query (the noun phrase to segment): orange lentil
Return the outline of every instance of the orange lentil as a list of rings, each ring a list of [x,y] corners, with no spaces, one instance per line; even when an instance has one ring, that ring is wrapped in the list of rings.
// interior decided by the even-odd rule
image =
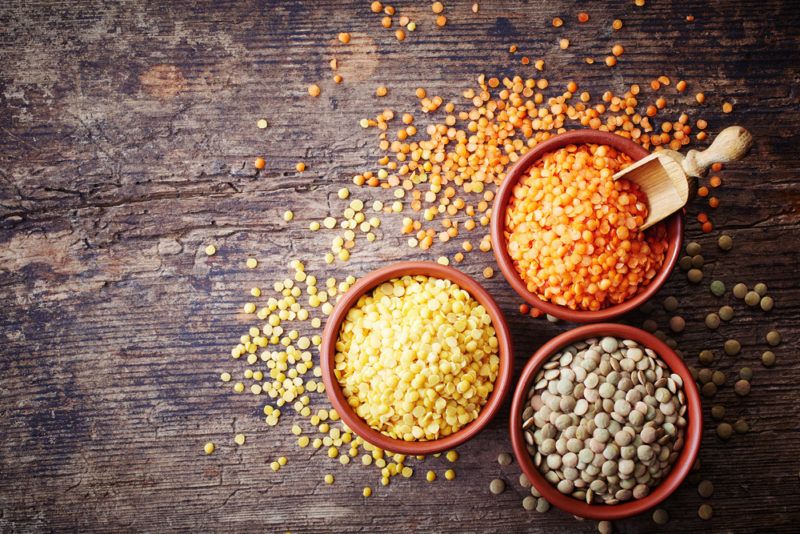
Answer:
[[[710,179],[710,183],[711,187],[715,188],[720,186],[721,184],[721,180],[719,176],[713,175]]]
[[[517,45],[511,45],[509,48],[509,53],[515,53],[518,49]]]
[[[418,88],[415,90],[415,94],[417,98],[422,99],[426,97],[426,90],[422,88]]]
[[[376,90],[376,96],[381,97],[386,96],[388,93],[388,89],[384,86],[379,86]]]
[[[303,172],[306,168],[306,167],[305,163],[301,162],[299,162],[296,164],[296,168],[297,172]]]
[[[390,16],[386,16],[382,18],[381,23],[384,28],[390,28],[392,25],[392,19]]]
[[[728,113],[732,112],[733,108],[733,106],[731,103],[725,102],[722,105],[722,110],[724,113]]]
[[[265,159],[260,157],[259,157],[255,159],[254,165],[256,169],[261,170],[265,168]]]
[[[661,85],[661,84],[658,80],[654,80],[650,82],[651,89],[656,90],[660,89]]]
[[[534,165],[515,187],[506,215],[505,230],[508,251],[517,271],[526,283],[528,290],[544,300],[574,309],[597,310],[629,299],[650,282],[661,267],[667,248],[664,229],[661,224],[645,234],[636,230],[647,217],[646,199],[637,186],[626,180],[613,180],[613,174],[631,163],[629,157],[603,145],[583,145],[564,148],[546,155]]]
[[[611,56],[607,56],[605,59],[605,63],[608,67],[612,67],[616,65],[617,63],[617,59],[613,55]]]
[[[521,64],[526,65],[528,65],[530,62],[530,58],[526,56],[523,56],[521,59]]]
[[[670,80],[667,76],[663,75],[658,77],[658,81],[663,85],[670,85]]]
[[[698,188],[698,194],[700,197],[704,197],[708,196],[709,192],[708,188],[704,186],[702,186]]]
[[[388,15],[390,15],[390,16],[395,14],[395,8],[392,6],[388,5],[384,8],[384,12]]]
[[[683,80],[681,80],[677,82],[676,86],[676,90],[679,92],[684,92],[687,86],[687,82]]]
[[[526,315],[530,312],[530,308],[526,303],[525,305],[524,303],[519,306],[519,313],[522,315]]]
[[[559,41],[559,45],[561,49],[566,49],[569,47],[570,43],[569,39],[564,38]]]
[[[695,98],[698,103],[703,104],[705,101],[705,97],[704,93],[700,92],[698,92],[695,96]]]
[[[395,36],[398,41],[404,41],[406,37],[406,33],[403,29],[399,29],[395,31]]]
[[[589,14],[585,12],[580,12],[577,17],[579,22],[583,23],[587,22],[590,18]]]
[[[438,14],[442,13],[444,9],[444,5],[440,2],[434,2],[431,7],[433,12],[433,13]]]
[[[440,27],[441,27],[445,26],[447,22],[447,18],[443,15],[439,15],[436,19],[436,25]]]
[[[686,17],[686,21],[689,22],[693,22],[695,19],[696,18],[692,15],[687,15]]]
[[[707,126],[707,121],[706,121],[702,119],[698,119],[696,122],[696,127],[701,130],[704,130]]]
[[[723,164],[719,162],[716,162],[712,164],[711,169],[714,172],[720,172],[723,168]]]
[[[380,1],[373,1],[370,6],[371,11],[374,13],[379,13],[382,11],[383,7]]]
[[[338,34],[338,38],[340,42],[346,44],[350,42],[351,37],[350,33],[344,32],[342,32]]]
[[[700,212],[697,216],[697,218],[698,222],[703,223],[707,222],[708,221],[708,217],[706,213],[702,212]]]
[[[617,57],[621,56],[624,52],[624,47],[620,44],[616,43],[612,48],[612,54]]]
[[[562,26],[563,25],[563,21],[561,18],[557,17],[552,20],[552,25],[557,28]]]
[[[313,97],[317,97],[320,95],[321,91],[320,87],[315,84],[313,84],[308,87],[308,91],[309,95]]]
[[[716,197],[710,197],[708,201],[709,206],[712,208],[717,208],[719,205],[719,199]]]
[[[343,78],[341,75],[337,74],[335,75],[334,75],[333,79],[336,84],[340,84],[343,80]]]
[[[615,30],[619,30],[623,27],[623,23],[622,20],[618,19],[615,19],[612,23],[612,28]]]
[[[705,233],[709,233],[713,230],[713,226],[712,222],[708,221],[707,221],[702,224],[702,231]]]
[[[540,317],[543,313],[542,311],[537,308],[531,308],[530,311],[530,315],[532,318],[536,318]]]

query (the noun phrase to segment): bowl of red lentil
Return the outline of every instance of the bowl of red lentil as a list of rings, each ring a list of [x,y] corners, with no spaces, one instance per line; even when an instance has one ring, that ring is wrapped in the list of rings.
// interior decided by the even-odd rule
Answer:
[[[358,280],[337,303],[325,325],[320,353],[322,374],[327,396],[345,424],[358,436],[373,445],[394,453],[422,455],[448,451],[477,435],[499,411],[510,389],[513,372],[513,354],[509,330],[501,310],[487,291],[475,280],[457,269],[431,262],[409,261],[395,263],[371,272]],[[445,422],[448,415],[461,417],[463,405],[468,405],[469,416],[450,425]],[[428,425],[423,433],[416,420],[425,421]],[[405,409],[403,417],[389,417],[388,413],[398,415]],[[357,324],[367,315],[369,324]],[[470,387],[483,381],[483,387],[474,388]],[[404,424],[409,426],[403,431],[397,429]],[[432,303],[437,296],[442,305]],[[468,343],[478,339],[477,347]],[[411,429],[420,433],[412,436]]]
[[[538,349],[525,365],[513,393],[509,428],[513,451],[524,474],[536,490],[551,504],[572,515],[597,520],[616,520],[640,514],[664,501],[681,485],[691,471],[697,459],[702,438],[702,404],[697,386],[688,367],[674,351],[652,334],[631,326],[613,323],[601,323],[580,326],[552,338]],[[556,353],[568,347],[576,347],[592,338],[598,341],[605,336],[624,338],[626,342],[633,342],[644,351],[652,351],[653,357],[663,362],[668,373],[663,376],[678,377],[686,409],[684,417],[686,422],[681,439],[680,449],[665,475],[642,496],[612,504],[582,500],[561,491],[550,481],[536,465],[524,435],[523,424],[520,416],[531,401],[530,389]],[[624,422],[628,419],[617,419]]]
[[[491,231],[494,254],[507,281],[530,307],[560,319],[581,323],[606,321],[631,311],[650,299],[665,282],[678,260],[683,234],[683,216],[680,212],[643,232],[637,230],[647,215],[647,198],[635,184],[623,179],[614,181],[612,177],[619,170],[649,154],[646,150],[632,141],[615,134],[587,129],[565,132],[538,144],[515,163],[499,188],[494,201]]]

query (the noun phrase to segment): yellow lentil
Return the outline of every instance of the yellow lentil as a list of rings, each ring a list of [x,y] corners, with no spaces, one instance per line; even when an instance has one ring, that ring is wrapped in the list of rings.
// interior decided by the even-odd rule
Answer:
[[[326,484],[330,485],[334,483],[334,476],[331,474],[327,474],[324,476],[324,480]]]
[[[204,445],[204,450],[205,454],[210,455],[215,451],[215,445],[213,442],[209,442]]]
[[[208,245],[205,249],[205,253],[209,256],[213,256],[217,251],[216,247],[213,245]]]
[[[436,474],[434,471],[430,470],[426,473],[426,479],[428,482],[432,482],[436,480]]]
[[[363,497],[370,497],[372,493],[372,489],[369,487],[364,487],[362,493]]]
[[[255,269],[258,265],[258,261],[254,258],[248,258],[246,261],[246,266],[251,269]]]
[[[244,434],[238,434],[234,436],[234,442],[238,445],[244,445],[246,438]]]

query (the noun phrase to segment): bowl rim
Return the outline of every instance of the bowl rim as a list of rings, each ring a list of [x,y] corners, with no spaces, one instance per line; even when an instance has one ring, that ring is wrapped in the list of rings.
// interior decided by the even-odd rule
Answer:
[[[680,254],[683,237],[683,220],[682,211],[675,213],[665,220],[669,245],[664,262],[656,275],[645,288],[628,300],[596,311],[584,310],[575,310],[543,300],[528,290],[526,285],[517,272],[506,247],[507,242],[504,234],[506,209],[514,187],[525,172],[539,159],[547,153],[572,144],[584,144],[588,143],[608,145],[638,161],[651,153],[631,140],[612,133],[588,129],[574,129],[554,136],[536,145],[518,160],[509,171],[498,189],[493,203],[490,227],[493,253],[504,276],[518,295],[530,305],[554,317],[576,323],[590,323],[610,320],[635,309],[655,295],[669,277],[677,263]]]
[[[616,323],[598,323],[578,327],[567,331],[551,339],[539,348],[525,365],[514,391],[510,416],[509,429],[514,453],[523,472],[531,483],[548,502],[568,513],[594,520],[616,520],[639,514],[661,503],[677,489],[691,471],[698,454],[702,437],[702,407],[698,389],[689,369],[680,357],[663,342],[651,334],[635,327]],[[645,497],[614,505],[590,504],[559,492],[537,469],[527,451],[519,416],[527,399],[529,384],[542,365],[560,349],[579,340],[606,335],[632,339],[655,351],[673,373],[682,377],[687,406],[687,425],[684,437],[684,446],[666,478]]]
[[[320,363],[327,396],[341,418],[350,429],[364,440],[387,451],[415,455],[431,454],[446,451],[462,444],[476,435],[497,415],[510,389],[513,372],[513,349],[511,337],[507,323],[500,308],[492,297],[476,280],[455,268],[428,261],[401,261],[372,271],[359,279],[336,304],[324,327],[322,343],[320,347]],[[372,428],[350,408],[333,373],[335,346],[342,323],[348,311],[362,295],[386,281],[407,275],[413,276],[420,275],[450,280],[471,294],[489,313],[499,343],[498,350],[500,365],[493,391],[477,417],[466,426],[451,435],[428,441],[407,441],[391,438]]]

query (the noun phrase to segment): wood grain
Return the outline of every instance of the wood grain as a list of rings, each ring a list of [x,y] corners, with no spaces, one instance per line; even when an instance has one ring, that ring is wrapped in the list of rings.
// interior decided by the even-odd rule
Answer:
[[[595,94],[664,75],[688,80],[687,94],[669,97],[665,117],[707,118],[712,134],[733,123],[751,130],[756,142],[749,158],[725,169],[713,234],[703,235],[694,217],[705,206],[700,199],[688,207],[686,238],[702,243],[707,281],[767,283],[777,305],[771,313],[753,312],[737,301],[735,320],[712,333],[703,327],[703,317],[732,298],[717,299],[676,270],[649,314],[666,330],[668,317],[659,304],[664,295],[677,295],[688,328],[676,340],[691,364],[701,349],[714,348],[729,381],[713,401],[727,405],[730,420],[745,416],[752,431],[722,444],[706,421],[700,475],[715,482],[714,519],[703,523],[695,513],[702,501],[689,481],[664,504],[673,520],[659,530],[647,516],[616,523],[619,532],[793,532],[800,521],[800,417],[796,406],[800,367],[796,357],[800,332],[799,225],[800,7],[796,1],[663,1],[636,8],[632,2],[482,2],[476,15],[468,2],[446,2],[447,27],[435,29],[429,4],[400,1],[395,7],[418,22],[419,29],[399,44],[364,2],[146,1],[75,0],[0,4],[0,99],[0,397],[0,531],[155,531],[382,532],[593,532],[596,526],[554,510],[543,516],[522,510],[517,465],[501,468],[494,458],[510,448],[505,414],[461,450],[457,481],[426,484],[420,476],[379,489],[376,470],[334,464],[317,451],[296,448],[288,416],[277,429],[265,427],[258,398],[233,395],[217,378],[221,370],[242,371],[226,355],[249,323],[239,311],[250,287],[284,277],[289,259],[302,257],[318,276],[357,276],[389,261],[453,255],[459,245],[454,241],[425,252],[409,249],[396,231],[400,216],[386,216],[376,244],[359,244],[349,263],[326,267],[319,256],[331,236],[308,234],[307,224],[341,207],[335,192],[359,172],[376,169],[380,155],[374,131],[358,128],[358,120],[383,110],[415,111],[415,87],[455,99],[483,72],[492,75],[533,74],[518,57],[544,58],[550,85],[561,87],[571,80]],[[485,282],[507,315],[515,338],[517,371],[538,345],[569,326],[518,316],[516,297],[501,276]],[[784,334],[775,369],[765,369],[757,362],[770,327]],[[744,364],[754,367],[753,394],[740,400],[732,392],[733,377]],[[616,41],[627,49],[614,69],[582,63],[587,54],[601,59]],[[476,277],[492,256],[473,253],[461,268]],[[488,482],[499,475],[509,481],[509,490],[496,498],[488,494]],[[743,342],[741,356],[722,356],[722,341],[734,337]],[[734,236],[735,249],[725,254],[714,245],[720,230]],[[327,61],[336,55],[345,82],[334,85]],[[276,475],[267,463],[284,454],[290,463]],[[262,154],[268,170],[257,175],[251,161]],[[219,245],[219,254],[208,259],[202,250],[210,241]],[[211,458],[201,454],[206,440],[220,446]],[[311,100],[305,89],[319,82],[323,95]],[[592,19],[580,28],[574,17],[583,8]],[[261,260],[256,271],[243,266],[249,253]],[[232,444],[235,431],[249,436],[244,448]],[[335,40],[339,30],[353,33],[349,46]],[[377,488],[370,500],[359,497],[364,484]],[[701,109],[692,98],[699,89],[709,98]],[[290,207],[297,218],[288,225],[279,216]],[[441,473],[445,460],[432,458],[425,463]],[[359,198],[383,197],[384,192],[359,190]],[[326,471],[337,475],[333,487],[321,483]],[[377,85],[390,87],[387,98],[374,97]],[[721,114],[722,100],[734,103],[733,114]],[[623,31],[611,32],[612,18],[624,20]],[[549,23],[557,15],[567,22],[559,31]],[[646,314],[638,312],[625,320],[640,325]],[[563,35],[572,40],[569,50],[557,49]],[[302,159],[309,169],[298,175],[293,165]],[[262,116],[270,121],[266,131],[254,127]]]

